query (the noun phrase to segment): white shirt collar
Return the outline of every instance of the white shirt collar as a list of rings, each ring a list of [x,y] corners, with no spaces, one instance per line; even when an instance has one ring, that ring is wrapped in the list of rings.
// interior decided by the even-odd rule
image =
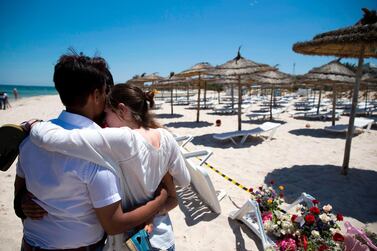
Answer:
[[[71,113],[64,110],[63,110],[59,116],[58,119],[66,123],[73,125],[78,128],[88,128],[97,129],[101,127],[88,118],[84,116],[77,114]]]

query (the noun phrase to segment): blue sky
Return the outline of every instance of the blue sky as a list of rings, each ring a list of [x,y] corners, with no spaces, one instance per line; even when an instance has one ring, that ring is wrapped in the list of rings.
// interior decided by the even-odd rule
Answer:
[[[69,46],[92,57],[96,53],[105,58],[108,62],[116,82],[123,82],[136,74],[157,72],[164,77],[171,71],[180,72],[199,62],[208,62],[214,65],[222,64],[236,55],[238,46],[242,45],[241,54],[251,60],[272,65],[278,64],[282,71],[292,74],[294,62],[296,74],[305,73],[313,67],[321,65],[333,59],[332,57],[307,56],[294,53],[292,49],[293,43],[310,39],[319,33],[351,25],[362,17],[361,7],[377,8],[377,0],[223,0],[218,1],[210,0],[108,1],[52,0],[48,1],[34,0],[0,0],[0,84],[42,84],[53,85],[52,81],[53,67],[60,55],[66,52]],[[365,61],[376,63],[376,59]]]

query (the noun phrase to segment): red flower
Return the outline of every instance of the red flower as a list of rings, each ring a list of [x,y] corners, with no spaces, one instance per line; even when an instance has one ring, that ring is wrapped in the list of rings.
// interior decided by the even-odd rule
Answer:
[[[336,241],[344,241],[344,239],[343,235],[342,235],[339,233],[335,233],[333,237],[333,240]]]
[[[329,248],[325,245],[321,245],[318,250],[321,251],[328,250]]]
[[[307,241],[307,237],[304,235],[301,236],[301,241],[303,245],[305,251],[307,250],[307,243],[308,245]]]
[[[273,181],[272,179],[270,182],[271,185],[274,185],[275,183],[274,179]]]
[[[315,199],[311,201],[314,203],[312,204],[316,204],[314,205],[319,204],[319,201]]]
[[[261,201],[260,198],[259,200],[258,198],[257,201],[260,205]]]
[[[339,213],[336,215],[338,221],[343,221],[343,215]]]
[[[250,187],[248,190],[248,192],[252,193],[253,192],[253,188]]]
[[[320,211],[318,207],[311,207],[310,210],[311,213],[317,215],[321,212]]]
[[[309,214],[305,216],[305,221],[308,225],[312,225],[315,221],[315,217],[311,214]]]
[[[296,220],[298,216],[296,215],[292,215],[291,220],[292,222],[296,222],[294,221]]]
[[[261,187],[260,185],[259,190],[261,190],[262,192],[263,188],[262,185]]]
[[[284,195],[281,191],[281,193],[279,193],[279,197],[282,198],[284,197]]]

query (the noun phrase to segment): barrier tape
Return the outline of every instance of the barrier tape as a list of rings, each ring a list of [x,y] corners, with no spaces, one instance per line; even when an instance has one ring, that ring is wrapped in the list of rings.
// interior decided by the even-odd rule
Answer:
[[[233,179],[229,177],[212,166],[206,162],[204,162],[205,165],[214,171],[219,174],[225,179],[233,184],[247,192],[249,192],[249,188],[247,187],[246,187]]]
[[[236,181],[223,173],[211,165],[206,162],[202,163],[206,165],[206,166],[214,171],[220,175],[225,179],[238,187],[244,190],[245,191],[250,193],[249,188]],[[197,157],[201,162],[202,160],[202,159],[198,157]],[[186,151],[190,151],[186,148],[185,147]]]

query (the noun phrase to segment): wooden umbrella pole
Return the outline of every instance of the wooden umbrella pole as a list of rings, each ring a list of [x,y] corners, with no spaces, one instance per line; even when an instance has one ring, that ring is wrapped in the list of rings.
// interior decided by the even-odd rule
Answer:
[[[234,110],[234,85],[232,81],[231,86],[231,101],[232,113]]]
[[[356,76],[356,81],[354,87],[352,103],[350,114],[349,123],[347,132],[347,136],[345,148],[344,158],[343,160],[342,171],[341,173],[346,176],[348,172],[350,155],[352,139],[354,131],[354,122],[357,104],[358,102],[358,96],[360,83],[362,72],[362,68],[364,59],[363,58],[364,52],[364,48],[362,48],[360,56],[358,62],[358,66]]]
[[[319,97],[317,109],[317,116],[319,114],[321,99],[321,93],[322,89],[320,89],[319,92]]]
[[[368,84],[366,87],[366,92],[365,97],[366,95],[365,100],[365,110],[366,114],[368,114],[367,111],[368,95]]]
[[[238,130],[240,131],[242,127],[241,114],[242,95],[241,84],[240,75],[238,75]]]
[[[173,84],[171,84],[170,86],[170,90],[171,98],[170,96],[171,100],[171,115],[173,115]]]
[[[187,84],[187,102],[189,105],[189,84]]]
[[[270,106],[270,121],[272,121],[272,103],[273,99],[274,87],[272,87],[271,90]]]
[[[204,108],[206,108],[206,100],[207,88],[207,84],[205,80],[204,83]]]
[[[336,86],[337,85],[333,84],[333,103],[332,118],[332,126],[336,125],[335,124],[335,118],[336,102],[336,97],[337,93],[336,90]]]
[[[201,89],[200,87],[201,77],[199,73],[198,81],[199,79],[198,84],[198,92],[197,107],[197,117],[196,122],[199,122],[200,110],[200,99]]]

